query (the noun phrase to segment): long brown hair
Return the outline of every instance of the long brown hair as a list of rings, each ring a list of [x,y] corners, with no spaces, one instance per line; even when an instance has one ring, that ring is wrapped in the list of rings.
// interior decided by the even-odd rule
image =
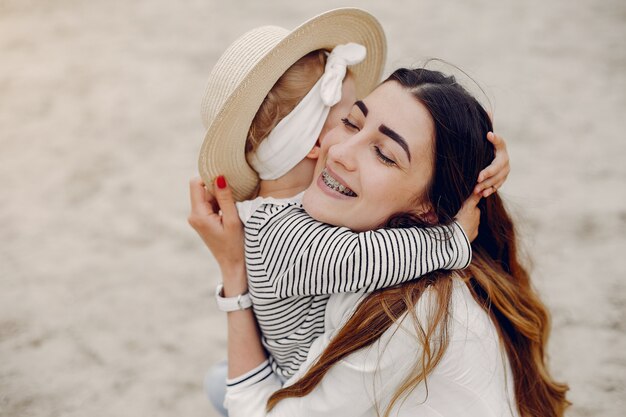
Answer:
[[[546,348],[549,332],[549,316],[546,308],[531,285],[529,275],[519,259],[514,225],[498,193],[480,201],[481,217],[478,237],[472,242],[473,256],[471,265],[461,274],[475,300],[489,315],[498,331],[512,370],[516,405],[522,417],[561,417],[568,403],[565,397],[568,386],[555,382],[550,375],[546,363]],[[412,318],[422,350],[421,357],[416,360],[411,375],[399,386],[384,413],[387,417],[395,405],[419,384],[427,382],[427,377],[442,359],[448,346],[448,324],[454,272],[436,271],[421,278],[395,287],[376,291],[367,296],[349,320],[332,340],[316,362],[298,382],[274,393],[268,401],[268,411],[284,398],[305,396],[317,386],[331,366],[352,353],[373,343],[405,314]],[[427,193],[439,223],[449,223],[471,193],[478,174],[494,157],[493,148],[485,137],[492,128],[491,121],[480,103],[458,84],[455,79],[439,72],[423,69],[398,69],[385,82],[398,82],[409,91],[429,110],[435,125],[434,175]],[[420,321],[415,312],[416,304],[426,290],[433,292],[436,301],[426,320]],[[426,221],[417,217],[401,213],[391,217],[385,226],[390,227],[427,226]]]

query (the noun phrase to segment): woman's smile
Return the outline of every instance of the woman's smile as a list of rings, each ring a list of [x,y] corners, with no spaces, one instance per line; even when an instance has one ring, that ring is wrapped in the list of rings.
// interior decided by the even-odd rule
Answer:
[[[349,188],[341,178],[336,175],[331,175],[332,170],[328,168],[323,169],[319,177],[318,181],[318,185],[325,192],[332,197],[343,198],[350,198],[357,197],[357,194]]]

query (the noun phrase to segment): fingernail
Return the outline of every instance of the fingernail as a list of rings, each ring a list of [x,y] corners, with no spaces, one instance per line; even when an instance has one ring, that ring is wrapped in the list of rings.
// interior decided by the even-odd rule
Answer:
[[[226,188],[226,181],[224,176],[223,175],[219,175],[221,176],[218,176],[216,182],[217,186],[219,189],[223,189]]]

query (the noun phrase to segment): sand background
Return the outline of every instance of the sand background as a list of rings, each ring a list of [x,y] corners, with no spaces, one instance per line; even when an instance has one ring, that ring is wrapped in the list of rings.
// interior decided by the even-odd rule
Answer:
[[[214,416],[202,393],[202,376],[209,365],[225,357],[225,318],[215,308],[211,293],[219,279],[215,262],[188,225],[188,180],[194,173],[203,133],[198,109],[207,73],[225,47],[246,30],[269,23],[291,28],[323,10],[356,3],[329,1],[299,3],[287,1],[139,0],[78,1],[0,0],[0,416]],[[502,192],[519,217],[525,245],[534,259],[533,278],[553,313],[554,329],[549,351],[554,374],[571,385],[569,416],[621,416],[626,405],[626,163],[626,4],[622,0],[404,1],[357,3],[378,17],[389,36],[388,70],[436,56],[462,67],[484,87],[492,101],[498,131],[508,139],[513,170]]]

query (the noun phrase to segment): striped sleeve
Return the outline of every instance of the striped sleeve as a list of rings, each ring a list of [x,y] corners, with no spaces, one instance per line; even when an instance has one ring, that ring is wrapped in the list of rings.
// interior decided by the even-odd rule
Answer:
[[[439,269],[461,269],[467,267],[471,260],[471,244],[459,224],[455,222],[449,225],[426,228],[384,229],[357,233],[343,227],[330,226],[312,219],[300,206],[289,206],[267,217],[258,231],[258,242],[260,253],[260,262],[277,298],[329,294],[362,290],[371,291],[392,286],[410,280]]]

